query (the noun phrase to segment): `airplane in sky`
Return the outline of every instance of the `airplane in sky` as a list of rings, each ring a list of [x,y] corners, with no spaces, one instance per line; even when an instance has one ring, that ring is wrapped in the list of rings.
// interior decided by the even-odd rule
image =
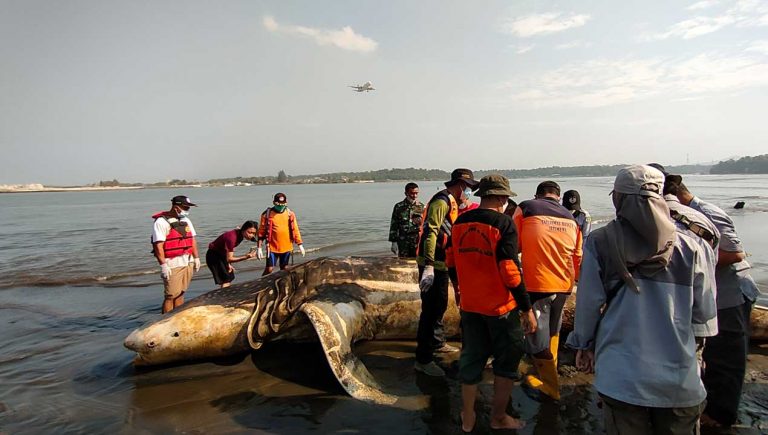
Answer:
[[[367,92],[371,91],[375,89],[370,81],[368,81],[362,85],[350,85],[349,87],[354,88],[352,89],[356,92]]]

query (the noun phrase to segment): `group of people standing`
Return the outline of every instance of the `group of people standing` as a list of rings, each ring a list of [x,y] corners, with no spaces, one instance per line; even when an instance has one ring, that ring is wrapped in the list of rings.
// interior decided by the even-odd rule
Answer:
[[[269,207],[261,214],[260,221],[247,220],[240,227],[224,232],[208,245],[206,256],[206,263],[216,284],[223,288],[228,287],[235,278],[235,269],[231,264],[255,258],[267,260],[263,275],[271,273],[277,264],[282,271],[289,264],[294,245],[298,245],[301,256],[306,255],[295,213],[287,207],[287,196],[283,193],[276,193],[273,199],[273,205]],[[153,253],[161,268],[161,275],[164,285],[164,298],[161,312],[166,313],[183,304],[184,296],[194,273],[199,271],[201,265],[196,238],[197,234],[189,217],[190,209],[196,206],[188,197],[182,195],[171,198],[171,210],[156,213],[152,217],[154,221],[151,239]],[[258,243],[242,256],[235,256],[235,248],[241,244],[244,239]],[[266,246],[266,257],[262,248]]]
[[[716,425],[731,426],[736,420],[745,370],[749,331],[749,314],[758,292],[732,221],[723,210],[692,195],[678,175],[668,174],[660,164],[628,166],[617,173],[611,195],[617,216],[605,226],[590,233],[590,215],[581,208],[579,192],[567,190],[561,199],[560,186],[551,180],[538,184],[534,198],[515,205],[507,178],[493,174],[476,181],[470,169],[454,169],[445,189],[435,194],[425,206],[417,201],[413,182],[406,189],[407,199],[394,207],[390,235],[393,248],[401,257],[417,256],[422,305],[417,336],[416,371],[435,377],[446,374],[434,359],[435,352],[458,351],[445,342],[442,319],[448,304],[448,282],[452,283],[461,314],[462,344],[458,376],[462,384],[462,430],[469,432],[474,428],[477,386],[489,358],[493,357],[494,391],[490,423],[492,429],[515,429],[525,425],[505,412],[521,358],[528,353],[536,370],[523,378],[523,388],[530,397],[559,400],[560,392],[557,367],[560,329],[564,304],[578,280],[574,329],[565,344],[576,351],[577,368],[595,374],[595,385],[601,399],[608,434],[697,433],[700,419]],[[473,193],[481,202],[467,212],[465,205]]]

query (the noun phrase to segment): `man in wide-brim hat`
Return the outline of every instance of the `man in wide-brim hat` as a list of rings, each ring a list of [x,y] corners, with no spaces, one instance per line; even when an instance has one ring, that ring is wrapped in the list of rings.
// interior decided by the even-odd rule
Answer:
[[[510,196],[514,196],[505,177],[497,174],[491,174],[481,179],[475,195],[481,198],[479,208],[465,212],[456,220],[447,250],[447,263],[461,309],[462,347],[459,362],[459,378],[462,384],[463,409],[461,415],[463,432],[471,432],[476,421],[475,406],[478,386],[489,357],[493,356],[494,392],[490,423],[492,429],[520,429],[525,423],[508,415],[506,409],[514,382],[518,377],[518,366],[523,355],[523,335],[536,330],[536,320],[522,277],[517,248],[518,241],[516,228],[511,218],[504,214]]]
[[[458,202],[467,197],[477,188],[478,183],[470,169],[459,168],[452,171],[450,180],[445,183],[446,188],[433,196],[427,205],[423,220],[418,248],[417,262],[419,266],[421,297],[422,304],[418,327],[415,370],[430,376],[444,376],[445,372],[434,361],[434,352],[454,352],[459,350],[445,342],[442,320],[448,304],[448,276],[445,261],[445,247],[451,235],[451,228],[458,215]]]

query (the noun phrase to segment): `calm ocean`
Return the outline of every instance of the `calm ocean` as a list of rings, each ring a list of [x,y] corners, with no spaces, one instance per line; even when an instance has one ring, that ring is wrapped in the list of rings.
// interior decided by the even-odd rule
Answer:
[[[208,188],[121,190],[112,191],[0,194],[0,288],[71,285],[116,287],[158,285],[157,266],[150,252],[149,238],[153,213],[168,209],[170,197],[179,194],[187,195],[200,206],[193,208],[191,218],[198,232],[201,250],[223,231],[233,228],[248,219],[256,219],[270,205],[273,194],[280,190],[287,194],[290,208],[296,212],[309,257],[333,255],[375,255],[388,253],[387,232],[392,205],[402,199],[403,183],[365,183],[355,184],[260,186]],[[685,180],[695,195],[718,205],[730,213],[749,253],[755,276],[762,282],[768,281],[768,193],[768,176],[722,176],[686,176]],[[611,217],[613,210],[608,193],[611,189],[611,177],[556,179],[564,190],[575,189],[581,192],[583,205],[592,215],[598,225]],[[518,202],[531,197],[540,179],[510,180]],[[438,182],[422,182],[420,200],[425,201],[443,185]],[[238,267],[244,271],[260,268],[262,264],[252,261]],[[743,210],[732,209],[737,200],[748,204]],[[245,251],[252,243],[245,241],[237,252]],[[196,279],[210,279],[205,270]]]

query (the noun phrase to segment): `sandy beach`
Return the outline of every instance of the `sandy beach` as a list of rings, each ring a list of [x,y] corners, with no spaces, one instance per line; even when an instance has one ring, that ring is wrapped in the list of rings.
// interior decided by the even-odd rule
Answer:
[[[0,394],[0,432],[5,433],[170,433],[323,433],[343,431],[373,433],[460,433],[458,414],[460,406],[460,386],[456,378],[456,353],[441,361],[448,374],[446,378],[428,378],[413,372],[415,341],[383,341],[359,343],[354,350],[385,388],[403,398],[393,406],[375,406],[349,398],[334,379],[318,343],[273,343],[260,350],[224,360],[199,362],[147,369],[135,369],[131,362],[133,355],[121,345],[125,336],[143,323],[158,318],[158,286],[139,288],[62,287],[8,289],[0,293],[0,312],[8,325],[0,333],[4,350],[0,365],[0,382],[5,388]],[[571,354],[564,350],[560,370],[563,380],[563,399],[558,404],[533,402],[516,386],[509,410],[529,422],[522,434],[591,434],[602,430],[602,418],[591,383],[592,376],[579,373],[571,366]],[[752,347],[738,426],[728,432],[712,431],[707,433],[757,434],[768,430],[768,344],[756,344]],[[487,414],[492,387],[489,369],[481,389],[478,411]],[[193,281],[190,297],[204,293],[211,286],[206,278]],[[488,433],[487,415],[479,419],[476,433]],[[254,272],[242,275],[249,280]]]

